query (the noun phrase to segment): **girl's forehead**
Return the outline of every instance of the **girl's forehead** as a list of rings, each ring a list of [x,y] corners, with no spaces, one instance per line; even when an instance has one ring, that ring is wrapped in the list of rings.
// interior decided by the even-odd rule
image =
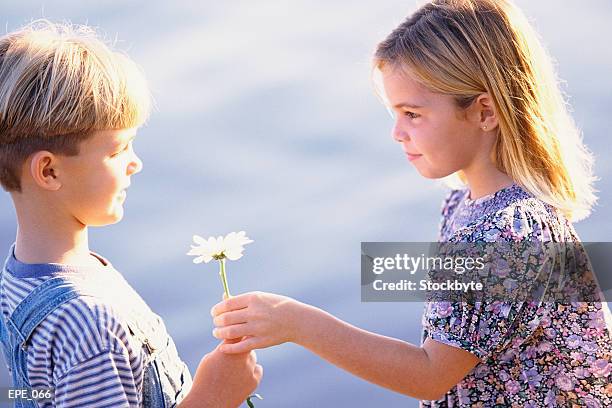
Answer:
[[[378,79],[375,79],[377,87],[391,106],[399,104],[414,108],[421,107],[431,104],[433,99],[435,99],[435,94],[413,78],[406,71],[396,68],[388,68],[384,67],[378,70]]]

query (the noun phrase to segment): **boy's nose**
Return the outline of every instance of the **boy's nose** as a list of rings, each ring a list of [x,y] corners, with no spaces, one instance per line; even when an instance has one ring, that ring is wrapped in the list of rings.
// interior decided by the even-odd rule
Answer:
[[[128,169],[128,174],[132,175],[142,171],[143,164],[141,159],[136,155],[134,154],[132,162],[129,164]]]

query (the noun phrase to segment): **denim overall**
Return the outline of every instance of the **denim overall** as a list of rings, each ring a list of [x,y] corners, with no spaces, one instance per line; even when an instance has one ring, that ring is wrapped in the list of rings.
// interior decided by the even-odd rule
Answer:
[[[73,282],[63,277],[54,277],[47,280],[33,290],[15,309],[6,322],[3,315],[0,319],[0,336],[5,358],[12,376],[13,388],[19,389],[30,388],[28,378],[26,357],[29,339],[36,327],[55,309],[64,303],[79,296],[96,296],[84,292]],[[127,324],[131,335],[137,338],[144,348],[146,359],[143,365],[142,406],[146,408],[172,408],[185,397],[191,385],[191,376],[186,365],[181,361],[170,357],[177,354],[173,343],[167,334],[165,344],[160,344],[159,340],[153,341],[139,328],[137,323],[133,322]],[[34,400],[16,399],[15,408],[28,408],[41,406]]]

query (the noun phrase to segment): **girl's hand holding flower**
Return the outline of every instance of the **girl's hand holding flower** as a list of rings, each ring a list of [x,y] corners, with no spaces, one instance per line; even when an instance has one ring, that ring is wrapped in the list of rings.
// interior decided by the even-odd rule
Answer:
[[[259,292],[252,292],[232,297],[214,306],[211,311],[215,328],[212,334],[219,339],[231,339],[242,338],[239,342],[231,344],[223,344],[219,350],[228,353],[242,353],[250,350],[264,348],[288,342],[294,342],[299,344],[300,332],[300,327],[308,315],[308,310],[315,308],[287,297],[269,293]]]

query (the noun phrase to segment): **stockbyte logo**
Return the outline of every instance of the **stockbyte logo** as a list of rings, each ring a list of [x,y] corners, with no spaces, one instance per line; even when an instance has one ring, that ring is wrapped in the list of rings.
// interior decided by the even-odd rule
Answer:
[[[585,301],[598,302],[610,297],[612,279],[607,272],[611,265],[612,243],[551,243],[529,242],[461,243],[441,243],[361,242],[361,296],[363,302],[414,301],[538,301],[570,302]]]

